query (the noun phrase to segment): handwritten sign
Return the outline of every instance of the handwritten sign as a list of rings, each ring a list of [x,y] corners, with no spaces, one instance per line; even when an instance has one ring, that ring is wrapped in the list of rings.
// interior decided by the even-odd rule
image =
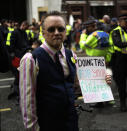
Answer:
[[[104,57],[79,57],[77,60],[77,72],[80,85],[84,100],[85,103],[89,103],[100,102],[114,100],[110,87],[107,84],[105,80],[106,72],[105,61]]]

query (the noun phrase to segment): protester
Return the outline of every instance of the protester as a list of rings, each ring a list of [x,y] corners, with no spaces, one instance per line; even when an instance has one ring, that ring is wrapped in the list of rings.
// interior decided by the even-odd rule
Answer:
[[[76,58],[74,54],[63,46],[63,42],[66,36],[66,32],[65,28],[66,28],[65,22],[60,13],[56,11],[52,11],[45,17],[43,25],[43,34],[46,42],[42,44],[39,48],[35,49],[32,53],[28,53],[21,59],[20,66],[20,101],[23,119],[26,130],[41,131],[51,131],[49,130],[58,131],[78,131],[78,117],[75,108],[74,103],[75,105],[74,99],[75,99],[73,86],[76,74],[76,67],[75,62],[72,61],[72,57],[74,59]],[[110,76],[107,76],[107,82],[110,84],[111,80]]]

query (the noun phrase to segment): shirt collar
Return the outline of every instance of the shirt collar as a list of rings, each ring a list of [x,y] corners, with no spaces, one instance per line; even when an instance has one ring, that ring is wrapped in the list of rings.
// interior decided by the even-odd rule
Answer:
[[[54,57],[55,53],[56,55],[57,50],[53,48],[45,42],[40,46],[45,49],[45,50],[50,56]],[[65,49],[62,43],[62,48],[60,50],[62,56],[65,56]]]

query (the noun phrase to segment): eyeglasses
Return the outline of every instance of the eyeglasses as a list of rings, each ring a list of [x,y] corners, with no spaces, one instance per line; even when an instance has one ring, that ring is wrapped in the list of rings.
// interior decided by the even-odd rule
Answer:
[[[50,33],[56,32],[55,31],[57,28],[58,32],[64,32],[65,30],[65,28],[63,27],[50,27],[46,30]]]

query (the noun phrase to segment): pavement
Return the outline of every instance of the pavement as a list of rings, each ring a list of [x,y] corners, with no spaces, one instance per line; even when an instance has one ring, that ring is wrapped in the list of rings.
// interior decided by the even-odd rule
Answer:
[[[111,88],[115,99],[115,103],[114,105],[110,105],[104,104],[106,105],[102,108],[91,108],[93,109],[92,112],[88,112],[87,109],[89,109],[89,108],[88,104],[85,104],[82,99],[78,99],[76,100],[76,104],[81,105],[79,106],[83,108],[77,108],[78,113],[79,117],[79,131],[127,131],[127,112],[121,113],[119,109],[119,99],[117,89],[115,84],[113,80],[112,79],[112,83]],[[21,113],[19,106],[18,104],[17,106],[17,102],[15,99],[9,100],[7,99],[8,95],[11,91],[11,85],[13,82],[14,78],[10,71],[9,72],[4,74],[0,73],[0,131],[24,131],[24,128]]]
[[[79,125],[80,131],[127,131],[127,126],[126,121],[127,123],[127,112],[120,112],[119,106],[120,107],[119,97],[118,93],[117,88],[114,81],[112,80],[111,88],[112,90],[115,102],[115,104],[104,103],[104,107],[97,108],[93,108],[93,111],[91,112],[82,111],[80,114],[79,119]],[[85,105],[83,101],[84,100],[80,100],[80,104],[83,105]]]

